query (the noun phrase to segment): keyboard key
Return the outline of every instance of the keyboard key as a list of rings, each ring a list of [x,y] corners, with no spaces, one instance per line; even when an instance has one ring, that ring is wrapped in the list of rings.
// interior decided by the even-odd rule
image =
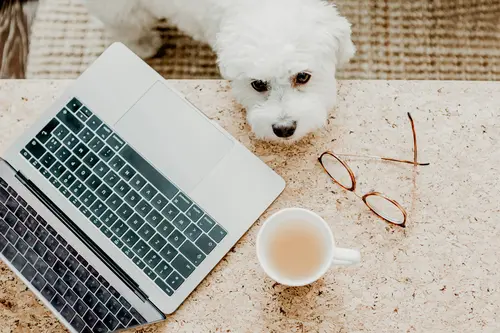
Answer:
[[[175,229],[174,226],[167,221],[165,220],[162,221],[157,230],[165,238],[169,236],[171,232]]]
[[[94,294],[96,290],[97,290],[99,286],[99,282],[92,276],[90,276],[85,283],[85,284],[89,290],[93,292]]]
[[[28,150],[22,149],[21,152],[20,152],[23,157],[29,161],[31,157],[31,155],[26,151]]]
[[[83,159],[84,156],[89,152],[89,148],[82,143],[79,143],[73,150],[73,152],[78,158]]]
[[[125,232],[129,230],[129,229],[123,221],[119,220],[112,226],[111,231],[119,237],[121,237]]]
[[[182,193],[179,193],[172,201],[180,210],[184,212],[191,206],[192,202],[189,198]]]
[[[106,315],[108,312],[107,308],[103,304],[99,302],[95,307],[94,309],[94,313],[101,319],[103,319]]]
[[[73,291],[81,298],[86,294],[87,290],[87,289],[81,282],[77,282],[73,288]]]
[[[0,188],[0,202],[5,203],[7,200],[9,196],[9,194],[6,189],[2,188]]]
[[[101,177],[101,178],[105,176],[106,174],[110,169],[104,162],[101,161],[95,166],[94,171],[97,175],[97,176]]]
[[[141,195],[145,197],[148,201],[152,199],[158,192],[157,190],[153,188],[150,184],[148,184],[140,191]]]
[[[49,235],[45,241],[45,245],[50,249],[50,251],[54,252],[58,246],[59,244],[55,238],[51,235]]]
[[[203,213],[203,212],[198,206],[194,205],[186,212],[186,214],[189,218],[191,221],[196,222],[202,217]]]
[[[43,147],[43,145],[38,142],[34,139],[30,142],[30,143],[26,145],[26,149],[37,159],[39,159],[41,157],[45,154],[47,150]]]
[[[195,243],[204,253],[208,255],[215,247],[216,246],[216,242],[215,242],[205,234],[202,234]]]
[[[121,296],[119,292],[112,286],[110,286],[109,285],[108,290],[115,298],[119,299]]]
[[[154,186],[164,195],[169,199],[173,197],[178,191],[176,187],[172,184],[164,177],[143,158],[138,154],[129,146],[125,145],[120,152],[120,155],[145,178]]]
[[[129,247],[133,247],[136,244],[139,239],[139,236],[131,230],[125,233],[126,234],[122,237],[122,241]]]
[[[136,206],[137,204],[141,199],[137,192],[133,190],[132,190],[128,192],[124,199],[132,208]]]
[[[121,206],[123,202],[116,194],[112,194],[108,199],[106,202],[106,203],[111,209],[115,211]]]
[[[123,297],[123,296],[119,298],[119,302],[122,304],[125,309],[130,309],[131,307],[130,303]]]
[[[76,277],[72,273],[68,271],[63,277],[63,281],[69,286],[72,287],[76,286],[75,285],[78,281]]]
[[[138,174],[136,174],[133,178],[130,183],[135,190],[140,191],[142,187],[146,184],[146,180]]]
[[[50,286],[46,286],[47,282],[40,274],[38,274],[31,280],[31,284],[39,291],[42,291],[42,295],[50,301],[53,296],[55,292]],[[45,291],[45,294],[43,291],[44,286],[48,287],[49,289]]]
[[[96,175],[92,174],[87,180],[85,183],[92,191],[95,191],[102,183],[102,182]]]
[[[47,148],[50,152],[55,153],[61,147],[61,143],[56,139],[53,136],[48,142],[46,145]]]
[[[115,151],[119,151],[124,144],[125,144],[124,141],[115,134],[114,134],[110,136],[107,141],[106,141],[108,145],[112,147]]]
[[[153,251],[150,251],[146,256],[144,259],[144,261],[147,265],[153,269],[156,267],[161,260],[161,256]]]
[[[67,148],[63,146],[55,153],[56,158],[62,162],[64,163],[71,155],[71,153]]]
[[[96,132],[96,133],[102,140],[106,140],[111,134],[112,132],[110,128],[103,124]]]
[[[121,305],[116,298],[113,297],[109,299],[109,300],[106,304],[106,306],[111,313],[113,314],[117,314],[118,312],[122,307]]]
[[[70,202],[77,208],[78,208],[82,205],[81,204],[78,200],[78,199],[72,196],[69,199]]]
[[[57,261],[54,266],[53,268],[55,272],[59,277],[63,277],[67,271],[67,268],[61,263],[63,262]]]
[[[160,253],[160,254],[166,261],[170,262],[177,256],[178,252],[171,244],[167,244]]]
[[[104,226],[103,225],[100,229],[101,231],[106,237],[111,238],[113,235],[111,231],[107,228]]]
[[[87,190],[82,196],[80,199],[82,202],[86,207],[90,207],[95,201],[98,198],[89,190]]]
[[[70,191],[63,187],[60,187],[59,190],[61,194],[67,198],[69,198],[71,195]]]
[[[22,197],[18,196],[17,199],[17,200],[20,204],[23,207],[27,207],[27,203]]]
[[[155,209],[156,208],[158,211],[162,211],[162,210],[166,205],[168,202],[168,201],[162,194],[158,193],[151,202],[151,203]]]
[[[18,253],[12,261],[12,265],[20,272],[22,271],[23,267],[27,264],[27,260],[20,254]]]
[[[30,264],[27,264],[21,272],[22,275],[29,281],[31,281],[35,276],[37,272],[36,271]]]
[[[113,158],[109,163],[110,166],[114,171],[119,172],[120,169],[125,165],[125,161],[120,157],[117,155],[113,157]]]
[[[77,112],[76,114],[77,118],[78,118],[83,122],[85,122],[87,120],[87,116],[81,112]]]
[[[11,245],[15,245],[19,237],[11,228],[6,234],[6,238],[13,244]]]
[[[53,270],[49,268],[44,275],[45,278],[49,284],[53,285],[55,283],[58,278],[58,276]]]
[[[70,245],[67,245],[67,250],[70,251],[68,252],[74,256],[76,256],[78,254],[76,250]]]
[[[139,240],[136,244],[132,249],[135,254],[139,257],[142,258],[149,252],[150,248],[143,240]]]
[[[86,188],[84,184],[77,180],[70,188],[70,192],[76,197],[78,198],[79,197],[85,192]]]
[[[51,267],[56,263],[57,259],[51,252],[46,252],[44,256],[43,257],[44,261]]]
[[[129,165],[125,165],[121,170],[119,173],[122,178],[126,181],[128,182],[136,173],[136,171],[132,169],[133,168]]]
[[[143,217],[144,217],[151,211],[152,207],[152,206],[148,204],[145,200],[142,200],[135,208],[136,212],[137,212]]]
[[[78,254],[76,257],[76,259],[83,265],[81,266],[87,267],[88,263],[82,256]]]
[[[93,152],[97,153],[101,150],[104,145],[104,142],[99,139],[98,137],[95,137],[90,141],[89,146],[92,150]]]
[[[218,225],[215,225],[209,233],[209,236],[218,243],[226,236],[227,232]]]
[[[149,278],[150,279],[154,281],[157,277],[157,276],[149,267],[145,267],[144,270],[144,272]]]
[[[73,292],[73,295],[70,295],[69,296],[72,300],[74,294],[76,297],[76,299],[73,307],[76,311],[78,315],[83,317],[86,312],[88,309],[87,305],[81,300],[77,298],[79,297]],[[72,304],[66,297],[65,295],[65,299],[69,302],[68,303]]]
[[[116,213],[122,220],[127,221],[129,218],[133,213],[133,211],[131,207],[124,203],[120,207],[116,212]]]
[[[177,290],[179,287],[184,281],[184,280],[178,273],[174,271],[171,274],[167,279],[166,281],[170,287],[171,287],[175,290]]]
[[[49,171],[42,167],[42,168],[39,169],[40,173],[47,179],[49,179],[51,177],[51,173],[50,175]]]
[[[0,219],[0,234],[1,234],[5,235],[10,228],[9,228],[8,224],[4,221]]]
[[[68,135],[69,131],[63,124],[59,125],[53,133],[54,136],[58,138],[58,139],[62,141],[67,135]]]
[[[66,161],[65,165],[69,170],[73,172],[76,171],[81,164],[81,162],[73,155]]]
[[[124,308],[122,308],[117,314],[116,316],[119,321],[126,327],[132,318],[131,314]]]
[[[171,203],[169,204],[168,204],[162,212],[162,215],[166,217],[169,221],[173,221],[175,218],[179,213],[179,209],[176,207]]]
[[[79,263],[74,256],[70,255],[66,260],[65,263],[66,267],[72,271],[73,272],[75,272],[79,265]]]
[[[190,223],[188,219],[184,214],[180,213],[174,220],[173,223],[180,231],[184,231]]]
[[[84,157],[83,161],[89,168],[93,168],[99,161],[97,156],[94,153],[90,152]]]
[[[35,253],[32,249],[28,249],[25,254],[26,259],[33,265],[35,265],[35,269],[37,265],[36,263],[38,258],[39,258],[38,254]]]
[[[148,243],[152,248],[158,252],[166,245],[166,241],[164,237],[157,233],[152,237]]]
[[[55,283],[53,287],[60,295],[64,295],[64,293],[68,290],[68,286],[60,279],[58,279]]]
[[[103,319],[103,323],[111,330],[114,330],[119,323],[117,319],[113,316],[110,314],[109,314]]]
[[[54,253],[61,261],[65,261],[69,254],[69,253],[66,249],[61,246],[63,245],[59,245],[57,249],[54,252]]]
[[[169,287],[159,278],[158,277],[155,281],[155,282],[158,286],[161,289],[169,296],[173,295],[173,290]]]
[[[41,257],[44,255],[47,250],[47,248],[39,241],[37,241],[33,248],[36,253]],[[38,227],[41,228],[41,227],[42,226]]]
[[[130,189],[130,186],[122,180],[114,187],[114,189],[117,193],[119,196],[124,197]]]
[[[98,320],[97,316],[94,314],[92,310],[88,310],[86,314],[83,317],[83,319],[88,326],[93,327]]]
[[[99,155],[101,159],[107,162],[112,158],[115,154],[112,149],[108,146],[104,146],[99,152],[98,156]]]
[[[15,215],[20,221],[24,222],[27,218],[29,215],[27,211],[22,207],[20,207],[16,210]],[[19,223],[17,224],[15,228],[16,230],[20,236],[23,236],[26,229],[23,224]],[[19,199],[18,197],[18,201],[20,201]]]
[[[131,249],[125,246],[124,245],[121,249],[122,251],[128,258],[133,259],[134,257],[134,255]]]
[[[191,223],[184,231],[184,235],[186,235],[190,240],[194,242],[202,233],[201,229],[200,229],[193,223]]]
[[[93,329],[93,332],[98,333],[104,333],[108,332],[108,330],[106,326],[100,321],[98,322],[97,322]]]
[[[82,281],[83,282],[85,282],[90,275],[90,273],[81,265],[76,269],[75,273],[76,277]],[[94,289],[93,291],[95,291]]]
[[[61,312],[60,312],[64,319],[65,318],[68,322],[72,322],[71,321],[75,315],[75,311],[67,305],[65,305]]]
[[[30,161],[30,163],[34,168],[38,170],[39,168],[40,170],[41,165],[38,161],[33,158]]]
[[[79,120],[72,114],[66,109],[64,109],[58,113],[57,118],[71,131],[76,134],[78,134],[84,127],[84,126],[80,120]]]
[[[79,110],[82,112],[88,117],[90,117],[88,118],[92,117],[93,114],[92,113],[86,106],[84,106]]]
[[[99,198],[104,201],[112,194],[112,191],[107,185],[103,184],[97,189],[96,193]]]
[[[108,209],[101,217],[101,220],[106,226],[111,227],[115,222],[118,218],[118,216],[114,214],[111,210]]]
[[[2,204],[0,202],[0,218],[3,218],[6,214],[8,211],[6,207]]]
[[[106,303],[111,296],[111,295],[102,285],[97,291],[95,294],[95,295],[102,303]]]
[[[118,175],[112,171],[108,172],[104,178],[104,181],[108,186],[113,187],[117,184],[120,179]]]
[[[127,221],[128,226],[134,230],[137,231],[144,223],[144,221],[138,214],[134,213]]]
[[[111,239],[111,240],[115,246],[119,248],[120,250],[123,246],[123,242],[116,236],[112,236]]]
[[[7,212],[4,219],[10,227],[14,227],[14,226],[17,222],[18,221],[16,216],[10,212]]]
[[[180,252],[189,260],[196,266],[200,266],[198,265],[204,260],[206,256],[196,247],[190,242],[187,241],[183,243],[183,244],[179,249]]]
[[[170,274],[173,270],[171,266],[164,261],[163,260],[156,266],[155,271],[162,279],[166,279]]]
[[[7,209],[8,207],[10,211],[14,213],[17,209],[19,207],[19,203],[11,196],[7,201],[5,205],[6,205]]]
[[[76,112],[82,105],[82,104],[78,99],[74,98],[72,98],[72,99],[66,106],[67,108],[73,112]]]
[[[75,332],[84,333],[91,333],[91,331],[87,328],[85,328],[85,323],[79,316],[75,316],[71,322],[71,326],[77,331]]]
[[[95,131],[101,126],[102,122],[97,116],[94,115],[88,120],[87,125],[94,131]]]
[[[56,295],[56,291],[50,286],[49,285],[45,285],[41,292],[42,296],[43,296],[48,300],[50,301]],[[39,275],[38,275],[34,278],[36,279]],[[33,284],[33,281],[32,282]]]
[[[87,143],[94,138],[94,134],[87,128],[86,128],[82,130],[78,136],[84,143]]]
[[[64,140],[63,142],[66,146],[68,148],[71,150],[72,149],[78,144],[78,140],[73,134],[69,134]]]
[[[56,294],[53,298],[51,302],[51,304],[56,310],[60,312],[62,309],[66,304],[66,303],[62,297],[60,295]]]

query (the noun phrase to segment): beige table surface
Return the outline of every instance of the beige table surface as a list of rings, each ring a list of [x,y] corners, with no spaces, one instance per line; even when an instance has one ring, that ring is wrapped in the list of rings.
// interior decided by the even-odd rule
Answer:
[[[348,81],[339,83],[339,104],[329,119],[327,127],[294,146],[281,146],[256,141],[251,138],[241,108],[233,103],[226,83],[215,81],[186,81],[174,83],[196,105],[219,123],[285,178],[287,189],[167,322],[136,330],[140,332],[458,332],[500,332],[500,296],[499,247],[500,177],[500,83]],[[331,269],[320,282],[301,288],[285,288],[266,277],[259,267],[255,254],[255,238],[264,218],[282,208],[294,206],[312,209],[326,219],[334,231],[338,245],[357,248],[362,252],[362,263],[355,267]],[[410,214],[407,229],[391,227],[368,211],[358,198],[331,183],[315,159],[325,149],[412,159],[411,131],[406,115],[409,110],[414,115],[422,161],[429,161],[431,166],[419,167],[362,159],[350,159],[349,163],[358,177],[360,192],[377,189],[400,201]],[[70,82],[66,81],[0,81],[0,151],[19,135]],[[64,328],[35,298],[32,294],[4,265],[0,263],[0,332],[64,332]]]

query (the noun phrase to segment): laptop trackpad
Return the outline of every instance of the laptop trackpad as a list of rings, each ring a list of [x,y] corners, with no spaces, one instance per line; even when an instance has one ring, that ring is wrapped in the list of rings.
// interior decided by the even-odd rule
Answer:
[[[115,126],[117,133],[130,143],[133,148],[168,178],[176,184],[184,191],[188,193],[205,177],[230,150],[235,143],[212,124],[208,118],[201,114],[191,105],[165,85],[158,80],[150,89],[118,122]]]

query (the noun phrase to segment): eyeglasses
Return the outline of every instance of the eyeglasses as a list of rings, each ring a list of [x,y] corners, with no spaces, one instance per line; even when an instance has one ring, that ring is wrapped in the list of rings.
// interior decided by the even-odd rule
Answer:
[[[356,188],[356,179],[352,170],[339,156],[366,157],[386,161],[397,162],[411,164],[415,166],[425,166],[430,164],[417,162],[417,142],[414,122],[410,113],[407,114],[411,124],[413,139],[413,161],[367,155],[341,154],[335,154],[329,151],[322,153],[318,159],[325,172],[329,175],[332,180],[346,190],[352,192],[361,199],[372,212],[387,222],[400,226],[404,228],[407,220],[407,214],[404,208],[395,200],[388,197],[384,194],[375,191],[367,193],[361,196],[355,192]]]

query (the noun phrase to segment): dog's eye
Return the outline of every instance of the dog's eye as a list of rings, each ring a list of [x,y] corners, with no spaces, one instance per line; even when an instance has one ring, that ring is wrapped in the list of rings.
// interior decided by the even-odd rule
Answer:
[[[305,84],[310,80],[311,76],[309,73],[303,72],[301,72],[297,74],[295,78],[295,84],[297,85],[301,85]]]
[[[255,80],[251,82],[251,86],[257,91],[260,92],[264,92],[268,90],[268,86],[267,82],[260,80]]]

